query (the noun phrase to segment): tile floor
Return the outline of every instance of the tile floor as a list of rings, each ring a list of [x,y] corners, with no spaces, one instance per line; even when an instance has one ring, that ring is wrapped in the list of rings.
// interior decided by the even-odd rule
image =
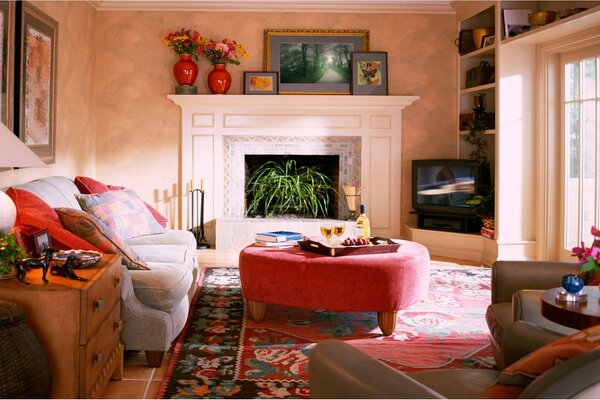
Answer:
[[[103,398],[108,399],[130,399],[155,398],[167,369],[172,355],[172,349],[165,356],[160,368],[151,368],[147,367],[145,356],[143,352],[126,352],[123,379],[119,381],[111,381],[108,385],[104,393]],[[198,255],[199,263],[202,268],[221,267],[229,267],[237,265],[236,255],[229,252],[218,251],[211,249],[206,250],[199,250]],[[480,266],[480,264],[468,261],[452,259],[440,257],[432,257],[433,260],[445,262],[449,263],[448,267],[456,266],[455,264],[471,266]]]

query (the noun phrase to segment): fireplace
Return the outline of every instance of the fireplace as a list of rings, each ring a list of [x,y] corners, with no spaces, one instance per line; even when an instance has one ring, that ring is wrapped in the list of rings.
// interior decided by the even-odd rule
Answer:
[[[338,206],[340,181],[339,180],[340,155],[311,155],[289,154],[280,155],[278,154],[247,154],[245,157],[245,180],[246,184],[245,199],[245,215],[249,216],[260,217],[264,216],[269,212],[260,206],[257,213],[248,213],[248,208],[254,199],[252,192],[247,190],[250,177],[263,166],[274,163],[281,166],[292,165],[299,171],[304,167],[313,168],[331,180],[331,186],[336,190],[330,190],[326,193],[329,199],[329,205],[326,215],[319,215],[319,217],[326,218],[345,218],[347,215],[340,215],[340,211]],[[291,211],[284,214],[293,217],[304,217],[305,215],[295,213]],[[323,197],[318,200],[322,201]]]
[[[294,230],[319,235],[319,220],[244,218],[246,198],[244,194],[246,155],[280,155],[337,156],[339,161],[338,192],[343,193],[343,184],[362,187],[361,202],[367,205],[373,236],[401,237],[401,183],[403,175],[401,157],[402,119],[403,109],[417,100],[417,96],[337,96],[315,95],[294,96],[194,95],[169,95],[168,98],[181,107],[181,132],[180,151],[181,163],[177,188],[179,203],[178,226],[187,229],[190,182],[202,182],[206,192],[205,213],[205,225],[208,241],[220,249],[237,249],[253,241],[256,232],[270,230]],[[348,214],[345,198],[341,196],[337,201],[339,218]]]

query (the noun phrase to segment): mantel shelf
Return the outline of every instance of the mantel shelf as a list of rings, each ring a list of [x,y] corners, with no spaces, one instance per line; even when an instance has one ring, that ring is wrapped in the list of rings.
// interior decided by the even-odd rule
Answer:
[[[404,108],[410,105],[414,102],[419,99],[419,96],[365,96],[343,95],[168,95],[167,97],[179,106],[190,106],[222,108],[225,107],[238,107],[259,108],[263,107],[280,108],[292,107],[317,108],[332,106],[339,107],[397,107]]]

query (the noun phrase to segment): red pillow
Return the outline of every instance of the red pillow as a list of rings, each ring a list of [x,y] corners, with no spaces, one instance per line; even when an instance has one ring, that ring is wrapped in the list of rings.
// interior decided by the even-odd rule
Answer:
[[[126,188],[122,186],[108,185],[101,182],[88,177],[76,176],[74,181],[76,185],[82,194],[93,194],[102,193],[106,192],[110,190],[125,190]],[[147,208],[159,224],[164,228],[168,227],[167,226],[168,219],[161,214],[152,206],[146,202],[144,202]]]
[[[66,250],[75,249],[99,251],[99,249],[88,242],[72,233],[64,228],[57,213],[46,203],[36,195],[28,191],[14,188],[10,188],[5,192],[13,201],[17,210],[17,217],[15,225],[15,229],[21,233],[26,246],[30,252],[33,248],[32,234],[47,228],[51,239],[52,246],[60,250]]]

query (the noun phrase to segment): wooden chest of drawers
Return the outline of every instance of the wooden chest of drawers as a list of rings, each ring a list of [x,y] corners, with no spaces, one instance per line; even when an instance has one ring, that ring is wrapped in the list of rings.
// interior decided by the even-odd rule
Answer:
[[[49,360],[52,376],[52,398],[88,398],[101,396],[110,378],[121,379],[123,364],[123,346],[120,342],[120,331],[122,326],[120,301],[121,281],[121,258],[117,255],[105,254],[100,262],[89,268],[76,270],[77,275],[89,280],[85,282],[50,275],[48,270],[49,284],[44,285],[41,278],[41,270],[32,270],[27,273],[27,279],[32,285],[24,285],[16,279],[0,282],[0,299],[19,304],[25,309],[26,321],[40,342]]]

